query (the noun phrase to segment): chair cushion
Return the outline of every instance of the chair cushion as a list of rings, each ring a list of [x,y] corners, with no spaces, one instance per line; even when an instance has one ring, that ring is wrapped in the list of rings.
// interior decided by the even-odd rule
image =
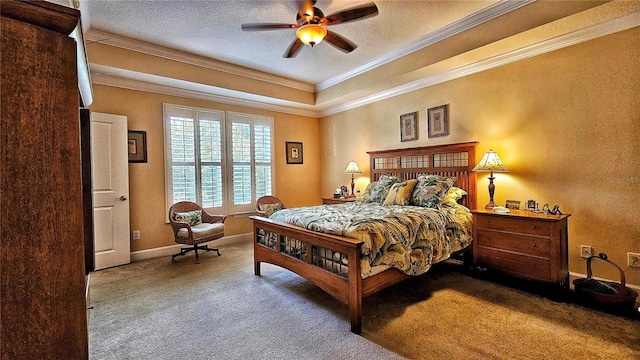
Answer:
[[[193,234],[194,239],[199,239],[215,235],[224,234],[224,223],[200,223],[202,224],[195,225],[191,227]],[[186,228],[182,228],[178,230],[178,236],[186,238],[188,237],[188,232]]]
[[[270,217],[273,213],[283,208],[281,203],[277,203],[265,204],[261,204],[259,205],[259,209],[264,212],[266,217]]]
[[[192,226],[197,225],[202,223],[202,210],[193,210],[195,211],[185,212],[175,212],[174,214],[174,218],[173,220],[180,222],[185,222]]]

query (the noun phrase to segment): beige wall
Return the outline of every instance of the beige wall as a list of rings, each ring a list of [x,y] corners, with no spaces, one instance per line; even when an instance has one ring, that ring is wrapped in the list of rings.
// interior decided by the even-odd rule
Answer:
[[[362,191],[368,182],[368,159],[366,151],[478,140],[478,158],[492,147],[512,172],[496,174],[496,203],[503,204],[508,199],[526,200],[535,199],[540,203],[559,204],[563,212],[572,214],[569,220],[569,271],[585,273],[585,261],[579,257],[579,245],[593,245],[594,252],[606,252],[612,260],[624,268],[629,283],[640,285],[640,270],[626,267],[626,252],[640,252],[640,222],[637,209],[640,199],[640,46],[640,27],[557,51],[385,100],[324,118],[320,124],[323,174],[320,193],[328,196],[337,186],[349,184],[348,176],[342,173],[348,161],[354,158],[365,173],[355,181]],[[450,111],[450,136],[427,139],[426,109],[448,103]],[[399,115],[419,111],[419,140],[400,143]],[[608,265],[594,262],[594,275],[619,280],[618,272]],[[478,178],[478,206],[483,207],[488,201],[487,178],[481,174]]]
[[[165,199],[164,173],[163,114],[162,103],[168,103],[269,116],[274,117],[275,155],[275,194],[289,206],[315,205],[320,203],[320,168],[319,123],[318,119],[195,100],[98,85],[94,85],[94,103],[89,107],[92,111],[128,116],[128,130],[142,130],[147,132],[148,152],[148,163],[129,163],[130,203],[131,230],[141,230],[141,239],[131,242],[131,252],[155,248],[175,244],[170,226],[165,223],[166,214]],[[234,235],[252,232],[251,221],[245,216],[230,216],[225,223],[225,235]],[[287,165],[285,158],[285,141],[303,142],[304,165]]]

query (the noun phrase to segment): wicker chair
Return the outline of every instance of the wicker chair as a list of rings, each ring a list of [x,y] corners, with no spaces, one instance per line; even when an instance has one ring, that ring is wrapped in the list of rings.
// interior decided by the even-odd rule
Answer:
[[[196,263],[200,263],[198,250],[209,251],[215,251],[219,257],[220,255],[219,249],[209,248],[208,245],[200,246],[201,244],[222,238],[224,235],[224,222],[227,216],[215,215],[211,215],[204,211],[201,206],[195,203],[186,201],[182,201],[172,205],[169,210],[169,220],[173,230],[175,242],[181,244],[190,245],[190,247],[181,248],[180,253],[172,255],[172,262],[176,262],[175,258],[191,251],[195,251]],[[189,220],[185,220],[186,213],[192,212],[197,210],[201,210],[201,221],[195,221],[196,224],[191,225]]]
[[[282,201],[278,198],[274,196],[264,196],[257,199],[256,204],[256,211],[258,215],[268,218],[272,213],[276,211],[281,209],[285,209],[286,207]]]

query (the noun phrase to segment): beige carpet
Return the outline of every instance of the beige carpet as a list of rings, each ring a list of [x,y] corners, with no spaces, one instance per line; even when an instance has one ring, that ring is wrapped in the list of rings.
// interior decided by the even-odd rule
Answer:
[[[363,333],[359,336],[349,332],[348,308],[292,272],[263,263],[261,277],[253,275],[252,248],[250,243],[221,246],[221,258],[212,253],[202,254],[202,264],[195,264],[192,254],[178,259],[178,263],[172,264],[169,257],[147,260],[116,268],[99,271],[92,274],[91,287],[92,310],[90,328],[90,355],[92,360],[107,359],[438,359],[640,359],[640,319],[610,315],[570,303],[558,302],[517,289],[466,275],[456,265],[442,264],[423,276],[411,279],[366,298],[363,304]]]

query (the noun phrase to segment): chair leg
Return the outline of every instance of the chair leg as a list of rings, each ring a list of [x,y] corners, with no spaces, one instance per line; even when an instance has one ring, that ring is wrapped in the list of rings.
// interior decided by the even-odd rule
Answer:
[[[180,253],[179,253],[172,255],[172,261],[173,263],[178,262],[174,259],[178,256],[182,256],[191,251],[194,251],[195,253],[196,262],[197,264],[201,263],[199,256],[198,250],[211,251],[215,251],[219,257],[221,255],[218,248],[208,248],[208,245],[201,246],[195,245],[192,246],[194,247],[185,248],[181,248]]]

